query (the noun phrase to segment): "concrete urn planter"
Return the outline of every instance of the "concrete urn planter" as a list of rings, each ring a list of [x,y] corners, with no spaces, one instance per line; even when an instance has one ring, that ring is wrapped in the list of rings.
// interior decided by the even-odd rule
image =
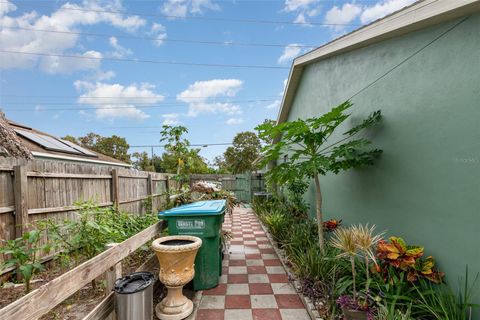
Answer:
[[[167,296],[155,307],[155,311],[158,318],[164,320],[179,320],[187,317],[193,312],[193,302],[184,296],[182,291],[184,286],[193,279],[195,274],[194,265],[195,258],[198,251],[202,244],[202,240],[198,237],[178,235],[159,238],[153,241],[152,247],[158,259],[160,268],[159,279],[168,289]]]

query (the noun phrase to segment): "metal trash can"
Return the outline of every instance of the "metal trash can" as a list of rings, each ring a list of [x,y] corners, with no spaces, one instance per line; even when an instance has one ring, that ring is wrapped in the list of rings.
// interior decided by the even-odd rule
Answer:
[[[202,239],[202,245],[198,252],[195,261],[195,276],[193,280],[193,286],[194,290],[204,290],[216,287],[219,283],[219,277],[222,271],[222,257],[221,234],[221,229],[224,218],[226,204],[226,200],[210,200],[208,201],[201,201],[163,211],[158,214],[159,219],[163,219],[167,222],[169,235],[190,235],[198,237]]]
[[[136,272],[116,280],[114,285],[115,299],[115,307],[117,318],[119,320],[152,320],[153,316],[153,291],[154,275],[149,272]]]

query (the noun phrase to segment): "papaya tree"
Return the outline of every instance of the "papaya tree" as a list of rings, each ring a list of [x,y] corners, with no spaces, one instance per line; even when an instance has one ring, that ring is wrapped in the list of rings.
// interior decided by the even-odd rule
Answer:
[[[346,111],[353,106],[350,101],[346,101],[319,117],[303,119],[276,124],[269,122],[256,126],[261,139],[275,142],[263,147],[263,165],[282,158],[277,165],[267,173],[267,179],[283,185],[299,178],[304,179],[313,179],[316,193],[316,218],[318,225],[319,244],[323,251],[324,245],[322,201],[322,195],[319,176],[323,176],[330,172],[336,174],[341,171],[373,164],[376,159],[381,155],[382,150],[371,148],[371,141],[365,138],[356,137],[357,134],[378,123],[381,118],[381,111],[375,111],[362,121],[345,132],[340,138],[335,140],[332,136],[338,127],[351,116]]]

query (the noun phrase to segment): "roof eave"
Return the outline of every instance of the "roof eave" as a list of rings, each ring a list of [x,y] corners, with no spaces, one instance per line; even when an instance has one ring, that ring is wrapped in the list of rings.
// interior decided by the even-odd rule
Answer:
[[[412,5],[397,12],[354,31],[305,54],[296,58],[293,62],[279,112],[277,118],[277,123],[281,123],[287,120],[289,112],[305,66],[327,58],[364,47],[382,41],[409,33],[418,30],[480,11],[480,0],[425,0]]]
[[[114,162],[92,159],[80,158],[76,157],[60,155],[48,153],[40,152],[36,151],[32,151],[33,156],[36,158],[47,159],[60,160],[77,162],[91,164],[99,164],[126,168],[130,168],[133,166],[132,165],[120,162]]]

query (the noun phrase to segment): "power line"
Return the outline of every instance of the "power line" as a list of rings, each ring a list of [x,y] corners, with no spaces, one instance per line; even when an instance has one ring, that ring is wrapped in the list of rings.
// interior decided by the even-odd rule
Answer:
[[[35,7],[51,8],[57,10],[64,10],[82,12],[109,13],[136,16],[155,17],[159,17],[171,19],[188,20],[210,21],[217,22],[232,22],[239,23],[262,24],[273,24],[296,25],[319,26],[361,26],[361,24],[341,23],[304,22],[302,22],[279,20],[257,19],[219,18],[195,16],[185,16],[171,15],[156,13],[135,12],[115,10],[74,8],[68,7],[52,8],[52,6],[41,5],[35,2]],[[30,6],[28,3],[14,3],[17,5]],[[8,2],[0,1],[0,3],[6,3]]]
[[[0,94],[0,98],[3,97],[27,98],[57,98],[61,99],[65,98],[66,99],[71,98],[75,99],[79,98],[92,99],[150,99],[156,99],[156,97],[148,97],[126,96],[104,96],[86,97],[70,95],[28,95],[6,94]],[[194,99],[211,98],[211,96],[189,96],[184,99]],[[275,95],[271,96],[267,96],[252,98],[250,99],[258,100],[258,99],[278,97]],[[166,99],[176,99],[176,97],[163,97]]]
[[[81,35],[87,36],[106,37],[112,37],[130,39],[148,40],[157,41],[167,42],[182,43],[188,43],[208,45],[233,46],[241,46],[264,47],[279,47],[283,48],[289,46],[287,47],[310,48],[315,48],[318,46],[312,45],[288,44],[258,43],[237,42],[223,41],[216,41],[198,40],[182,39],[168,38],[124,35],[113,34],[91,33],[82,32],[64,31],[52,30],[17,27],[11,27],[3,26],[2,29],[10,29],[32,31],[37,32],[54,33],[58,34]]]
[[[134,59],[121,58],[105,57],[96,57],[75,55],[61,54],[48,53],[30,52],[21,51],[5,50],[0,50],[0,53],[17,54],[40,56],[60,57],[65,58],[69,58],[89,60],[102,61],[102,60],[120,62],[148,63],[153,64],[180,65],[194,66],[201,67],[210,67],[233,68],[260,69],[274,69],[283,70],[290,69],[287,67],[260,65],[249,65],[227,64],[203,63],[186,62],[164,61],[156,60]]]
[[[397,64],[391,68],[386,72],[367,85],[358,91],[346,100],[350,100],[352,99],[372,86],[384,78],[389,74],[417,55],[421,52],[453,30],[466,21],[471,16],[467,16],[440,34],[423,46],[417,50]]]
[[[190,146],[195,147],[195,146],[200,147],[215,146],[219,146],[232,145],[233,143],[231,142],[229,143],[214,143],[196,144],[190,144]],[[130,148],[149,148],[154,147],[156,148],[161,147],[165,147],[165,145],[133,145],[135,146],[130,146]]]

